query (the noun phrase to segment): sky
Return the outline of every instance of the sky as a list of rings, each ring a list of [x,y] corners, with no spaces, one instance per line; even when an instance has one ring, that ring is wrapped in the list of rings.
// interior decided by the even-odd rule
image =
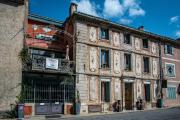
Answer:
[[[126,25],[137,28],[140,26],[144,26],[145,30],[151,32],[161,35],[173,38],[174,39],[180,38],[180,0],[28,0],[30,1],[29,8],[30,13],[32,13],[51,18],[57,20],[64,21],[69,14],[69,7],[71,2],[78,4],[78,11],[99,17],[110,20],[110,21]]]

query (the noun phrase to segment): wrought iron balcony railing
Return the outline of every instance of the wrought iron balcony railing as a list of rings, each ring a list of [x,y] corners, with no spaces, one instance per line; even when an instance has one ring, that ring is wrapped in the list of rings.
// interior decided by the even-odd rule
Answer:
[[[73,62],[66,59],[54,58],[52,58],[44,56],[36,55],[32,55],[31,59],[25,64],[23,66],[23,70],[26,71],[34,71],[49,72],[64,73],[73,73],[74,69],[74,64]]]

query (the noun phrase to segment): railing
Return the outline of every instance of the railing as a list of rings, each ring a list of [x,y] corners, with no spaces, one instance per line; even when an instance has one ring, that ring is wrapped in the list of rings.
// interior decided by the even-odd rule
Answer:
[[[28,63],[26,64],[24,64],[23,69],[25,71],[41,71],[52,72],[67,73],[73,73],[74,67],[74,66],[73,62],[66,59],[54,58],[52,58],[44,56],[36,55],[32,55],[32,56]]]

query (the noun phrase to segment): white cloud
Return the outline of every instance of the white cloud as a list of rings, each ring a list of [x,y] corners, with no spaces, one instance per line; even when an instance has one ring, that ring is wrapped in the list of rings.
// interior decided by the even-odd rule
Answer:
[[[144,16],[145,14],[145,10],[143,10],[140,6],[140,1],[136,0],[123,0],[123,3],[124,9],[128,10],[128,12],[130,17],[139,16]]]
[[[99,8],[99,5],[94,4],[96,3],[90,2],[90,0],[72,0],[72,2],[76,3],[78,6],[77,10],[84,13],[96,16],[100,16],[97,11],[97,8]]]
[[[120,16],[124,14],[123,7],[120,3],[120,1],[118,0],[105,0],[104,5],[103,13],[104,17],[108,17],[107,18]]]
[[[173,16],[175,17],[171,17],[170,20],[171,23],[177,22],[179,20],[179,16]]]
[[[176,36],[179,37],[180,37],[180,30],[178,31],[176,31]]]
[[[120,18],[120,23],[125,24],[131,24],[133,21],[130,19],[122,18],[121,20]]]
[[[137,4],[135,0],[123,0],[123,6],[127,8],[130,7],[137,7],[138,4]]]
[[[130,17],[135,16],[144,16],[145,15],[145,11],[143,9],[139,8],[130,8],[129,11],[129,16],[132,16]]]

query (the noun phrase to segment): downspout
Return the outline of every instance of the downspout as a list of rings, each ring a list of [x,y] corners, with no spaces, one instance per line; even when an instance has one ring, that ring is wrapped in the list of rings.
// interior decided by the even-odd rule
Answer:
[[[162,87],[163,73],[162,64],[162,60],[161,47],[161,42],[158,42],[159,52],[159,69],[160,73],[159,86],[158,84],[160,93],[160,97],[159,100],[160,98],[162,102],[163,98]],[[160,107],[162,107],[161,105]]]

